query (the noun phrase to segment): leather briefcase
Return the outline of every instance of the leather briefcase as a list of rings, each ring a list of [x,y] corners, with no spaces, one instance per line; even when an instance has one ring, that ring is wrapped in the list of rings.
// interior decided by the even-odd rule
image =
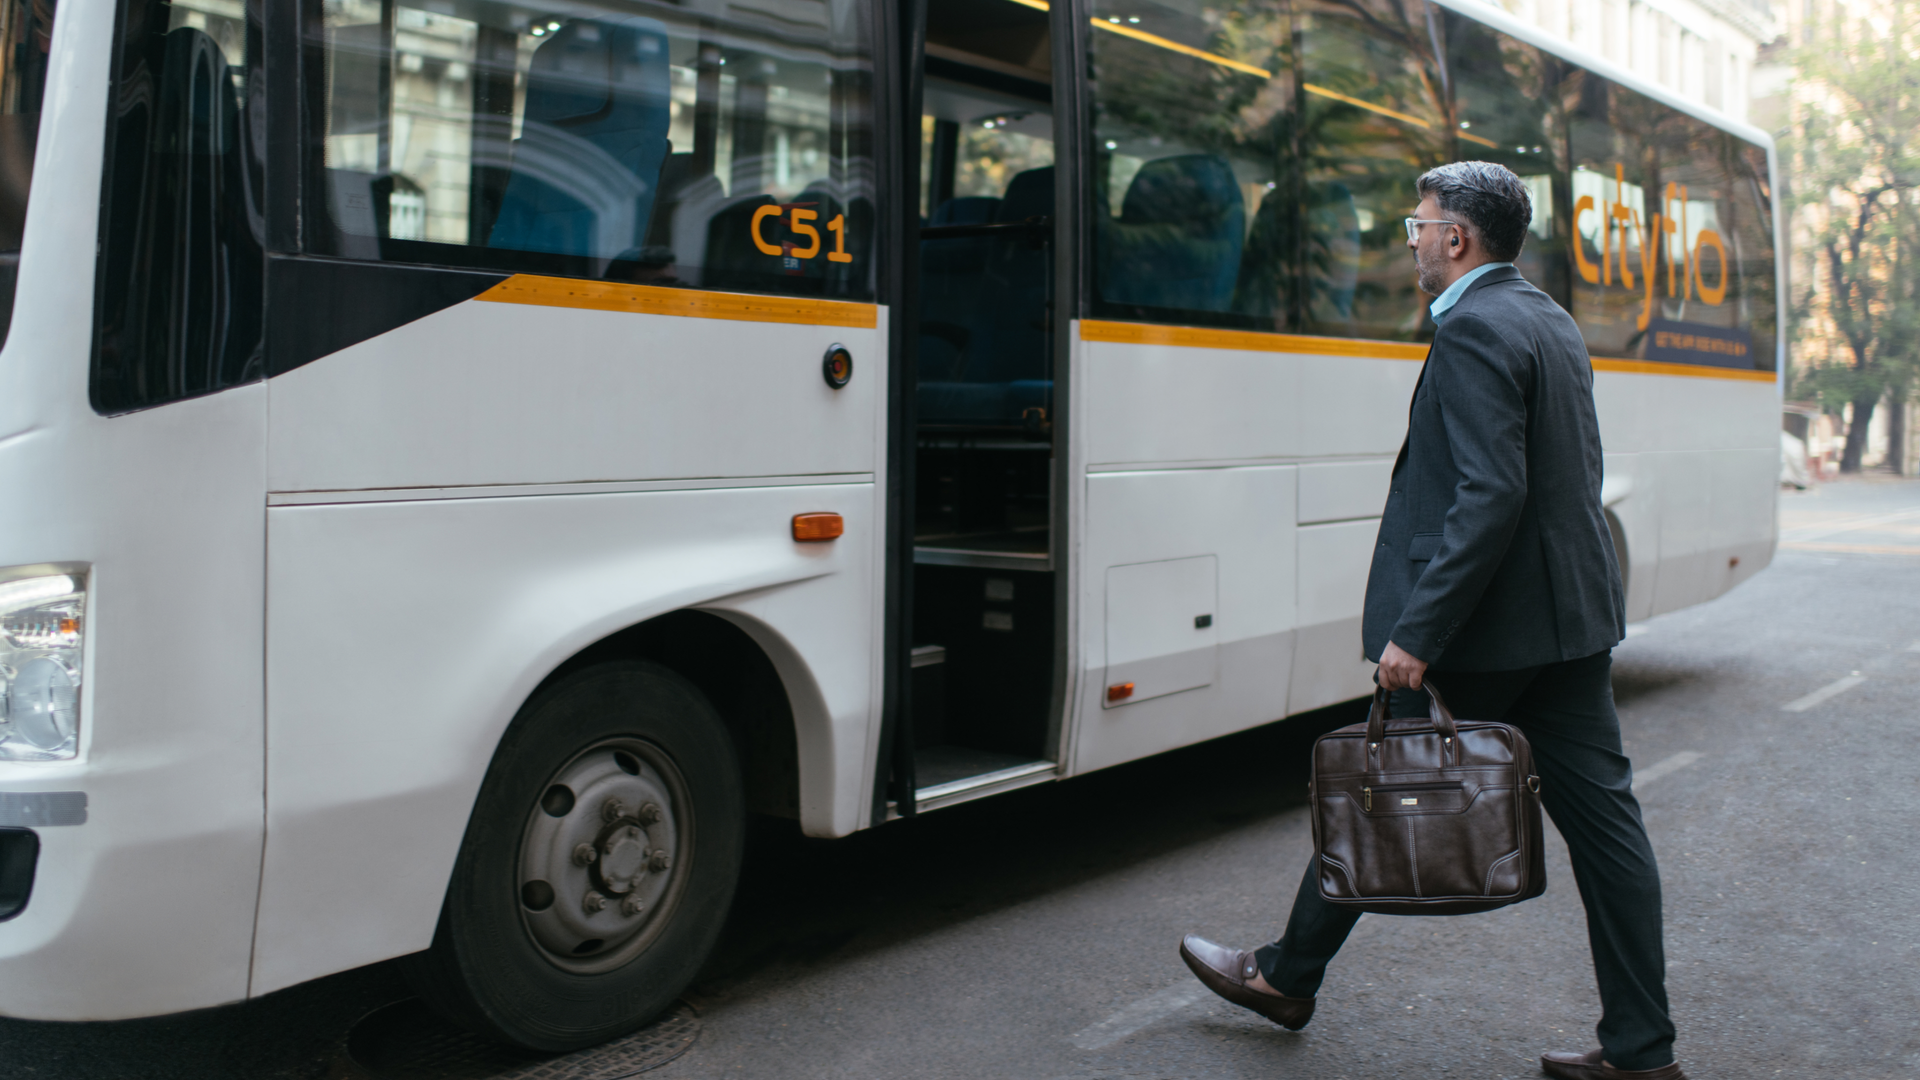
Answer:
[[[1320,895],[1330,903],[1372,913],[1446,915],[1485,911],[1541,895],[1546,886],[1539,786],[1528,741],[1517,729],[1504,723],[1454,719],[1431,680],[1427,682],[1429,717],[1387,720],[1389,692],[1377,689],[1368,720],[1321,736],[1313,749],[1312,816]]]

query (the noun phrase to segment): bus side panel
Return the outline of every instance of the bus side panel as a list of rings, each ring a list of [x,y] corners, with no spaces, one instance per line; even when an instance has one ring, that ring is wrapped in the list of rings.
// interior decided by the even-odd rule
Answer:
[[[1715,598],[1770,563],[1776,535],[1775,514],[1779,472],[1778,399],[1774,383],[1713,377],[1708,371],[1698,375],[1595,371],[1595,396],[1608,460],[1603,499],[1625,532],[1629,619],[1641,619]]]
[[[1093,474],[1087,481],[1087,537],[1084,564],[1094,569],[1081,580],[1081,654],[1086,665],[1079,710],[1082,720],[1073,751],[1072,772],[1092,770],[1260,724],[1283,715],[1293,651],[1295,467],[1265,467]],[[1108,652],[1126,638],[1165,642],[1162,662],[1178,664],[1197,647],[1216,652],[1205,672],[1175,686],[1208,679],[1210,684],[1107,708],[1105,688],[1126,677]],[[1114,609],[1115,569],[1132,570],[1207,556],[1217,559],[1217,594],[1184,606],[1131,605]],[[1122,624],[1128,619],[1154,618],[1165,625],[1139,626]],[[1153,672],[1152,656],[1127,670]]]
[[[789,688],[801,749],[803,826],[817,835],[845,834],[861,825],[873,706],[874,592],[880,522],[874,483],[276,507],[269,512],[269,821],[253,992],[263,993],[328,973],[425,948],[431,939],[445,887],[474,799],[499,737],[524,699],[549,671],[592,641],[650,617],[684,607],[720,608],[768,644]],[[796,544],[788,533],[793,514],[836,511],[846,519],[846,535],[831,543]]]
[[[884,397],[884,329],[736,321],[474,300],[459,304],[272,379],[270,484],[278,492],[874,472],[874,437]],[[838,391],[822,378],[822,358],[835,342],[846,345],[854,356],[854,378]],[[833,307],[873,314],[871,305],[840,304]]]
[[[1365,581],[1391,459],[1405,432],[1406,405],[1421,368],[1406,360],[1091,340],[1080,347],[1087,499],[1079,588],[1082,671],[1072,763],[1078,773],[1276,720],[1293,712],[1367,692],[1370,667],[1361,661],[1359,624]],[[1214,686],[1107,708],[1108,574],[1116,566],[1199,555],[1219,557],[1219,677]],[[1175,342],[1189,331],[1169,328]]]

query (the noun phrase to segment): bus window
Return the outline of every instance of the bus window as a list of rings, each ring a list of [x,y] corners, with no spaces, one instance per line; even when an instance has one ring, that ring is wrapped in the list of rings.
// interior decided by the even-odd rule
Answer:
[[[90,396],[98,412],[117,413],[212,392],[261,378],[263,269],[260,144],[250,124],[242,123],[259,41],[259,18],[229,0],[127,0],[122,10],[110,101],[97,329]]]
[[[1105,314],[1162,321],[1220,321],[1235,310],[1235,292],[1249,226],[1262,196],[1277,189],[1286,158],[1288,97],[1284,69],[1288,9],[1273,0],[1237,0],[1216,14],[1145,0],[1103,0],[1095,8],[1094,48],[1094,170],[1095,293]]]
[[[1595,75],[1582,73],[1568,88],[1573,173],[1571,178],[1572,310],[1594,356],[1771,371],[1775,365],[1775,290],[1772,214],[1764,152],[1703,122]]]
[[[41,104],[47,73],[48,54],[55,4],[53,0],[0,0],[0,84],[0,343],[4,343],[10,318],[29,191]]]
[[[1453,156],[1427,28],[1389,4],[1344,5],[1241,0],[1205,18],[1154,0],[1102,0],[1095,17],[1095,285],[1100,312],[1108,316],[1378,338],[1418,338],[1429,332],[1399,222],[1415,203],[1412,183],[1420,172]]]
[[[1568,250],[1565,114],[1558,106],[1562,86],[1574,70],[1567,62],[1453,12],[1437,8],[1436,30],[1444,36],[1446,87],[1451,105],[1450,119],[1460,156],[1503,164],[1528,186],[1533,205],[1533,218],[1524,247],[1515,263],[1526,279],[1570,310],[1571,257]]]
[[[496,268],[671,285],[858,298],[871,297],[872,212],[868,43],[862,7],[851,0],[792,1],[737,25],[712,23],[666,5],[586,7],[548,2],[512,8],[471,0],[414,5],[398,0],[321,0],[321,38],[308,53],[325,73],[326,98],[312,125],[320,214],[309,215],[312,248],[348,257]]]
[[[1420,172],[1458,156],[1446,122],[1445,88],[1434,69],[1432,44],[1422,7],[1376,2],[1352,5],[1306,2],[1296,16],[1301,170],[1306,197],[1302,275],[1307,284],[1301,328],[1313,333],[1380,339],[1424,339],[1432,332],[1400,220],[1419,202],[1413,185]]]

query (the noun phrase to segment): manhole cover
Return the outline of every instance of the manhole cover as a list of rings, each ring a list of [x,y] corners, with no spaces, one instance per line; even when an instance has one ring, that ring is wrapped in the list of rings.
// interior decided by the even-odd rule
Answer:
[[[618,1080],[664,1065],[684,1053],[695,1042],[701,1023],[692,1007],[681,1001],[651,1024],[630,1035],[599,1046],[559,1056],[538,1055],[492,1043],[442,1019],[416,998],[385,1006],[364,1017],[347,1036],[347,1051],[352,1060],[375,1080]]]

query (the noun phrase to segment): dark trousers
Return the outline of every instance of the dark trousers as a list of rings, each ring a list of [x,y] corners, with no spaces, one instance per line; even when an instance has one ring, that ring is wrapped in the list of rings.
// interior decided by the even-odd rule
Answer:
[[[1631,767],[1623,751],[1610,680],[1610,651],[1580,659],[1514,671],[1482,672],[1429,672],[1451,709],[1460,719],[1499,720],[1518,727],[1529,741],[1542,785],[1543,805],[1567,843],[1576,882],[1586,910],[1590,943],[1603,1012],[1597,1031],[1607,1061],[1624,1070],[1655,1069],[1672,1062],[1674,1033],[1665,992],[1661,892],[1656,863],[1631,786]],[[1328,903],[1318,893],[1316,867],[1310,859],[1282,939],[1255,952],[1262,974],[1271,987],[1288,996],[1305,997],[1316,994],[1330,962],[1359,918],[1358,912]],[[1423,691],[1395,693],[1392,716],[1426,715],[1427,698]]]

